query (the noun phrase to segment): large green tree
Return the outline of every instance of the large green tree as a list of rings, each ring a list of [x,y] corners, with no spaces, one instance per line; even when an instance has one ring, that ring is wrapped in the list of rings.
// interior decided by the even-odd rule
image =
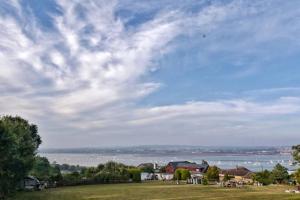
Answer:
[[[174,176],[175,179],[178,180],[186,180],[190,178],[191,174],[189,170],[185,169],[179,169],[181,168],[177,169],[176,170]]]
[[[258,172],[253,175],[253,180],[258,182],[264,185],[268,185],[274,182],[274,180],[271,172],[267,170],[263,170],[265,171]]]
[[[219,181],[219,175],[220,171],[218,167],[214,166],[210,166],[212,167],[209,167],[206,173],[207,179],[210,181]]]
[[[274,168],[272,171],[272,173],[274,181],[280,184],[284,182],[287,182],[289,178],[289,176],[287,168],[286,168],[280,164],[278,163]]]
[[[34,162],[34,158],[36,154],[36,151],[41,143],[41,139],[38,133],[38,129],[36,125],[28,123],[28,121],[20,117],[4,116],[0,118],[0,198],[3,198],[9,194],[14,192],[21,181],[27,174],[31,169]]]
[[[54,164],[50,164],[50,163],[46,157],[44,157],[36,156],[34,162],[32,170],[30,171],[30,175],[32,175],[36,177],[40,180],[52,182],[56,181],[60,181],[62,178],[62,176],[58,165]]]

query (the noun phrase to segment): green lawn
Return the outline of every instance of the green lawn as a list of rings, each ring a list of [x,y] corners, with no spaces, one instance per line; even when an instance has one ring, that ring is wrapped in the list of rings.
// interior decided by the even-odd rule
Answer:
[[[220,199],[233,199],[253,200],[257,199],[262,200],[275,200],[300,199],[300,194],[290,194],[283,192],[290,187],[286,186],[275,186],[259,187],[249,186],[241,189],[223,188],[215,186],[189,185],[176,185],[172,183],[160,183],[125,184],[99,185],[86,186],[68,187],[52,189],[36,192],[26,192],[18,193],[14,200],[77,200],[81,199],[92,200],[139,200],[143,199],[160,200],[186,200],[203,199],[207,200]]]

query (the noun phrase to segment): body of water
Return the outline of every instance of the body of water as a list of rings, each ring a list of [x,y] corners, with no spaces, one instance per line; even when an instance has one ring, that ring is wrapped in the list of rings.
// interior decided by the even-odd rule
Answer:
[[[160,165],[165,165],[171,161],[185,161],[183,160],[191,161],[199,163],[203,160],[207,160],[210,165],[215,165],[221,168],[233,168],[237,166],[242,166],[246,167],[251,170],[255,171],[259,171],[263,169],[271,169],[278,163],[279,163],[291,170],[295,168],[291,165],[292,161],[292,157],[288,154],[284,154],[260,155],[250,154],[252,155],[246,155],[241,154],[237,155],[224,154],[220,155],[216,154],[202,155],[171,155],[159,154],[155,155],[141,154],[132,154],[128,153],[124,154],[120,153],[119,154],[101,153],[49,153],[44,152],[39,154],[48,158],[50,162],[56,162],[60,164],[67,164],[85,166],[96,166],[101,163],[104,163],[108,161],[114,161],[123,163],[129,165],[133,165],[137,166],[141,163],[151,162],[152,163],[157,163]]]

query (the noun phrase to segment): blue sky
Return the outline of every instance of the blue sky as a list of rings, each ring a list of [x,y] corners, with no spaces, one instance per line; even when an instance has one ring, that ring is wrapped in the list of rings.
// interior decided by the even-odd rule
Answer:
[[[299,65],[300,43],[300,2],[296,0],[287,1],[265,0],[256,1],[238,0],[193,1],[173,0],[132,1],[128,0],[116,1],[94,1],[13,0],[0,2],[0,104],[1,114],[20,115],[39,125],[39,130],[44,142],[42,147],[76,147],[157,144],[214,145],[291,145],[300,140],[300,69]]]

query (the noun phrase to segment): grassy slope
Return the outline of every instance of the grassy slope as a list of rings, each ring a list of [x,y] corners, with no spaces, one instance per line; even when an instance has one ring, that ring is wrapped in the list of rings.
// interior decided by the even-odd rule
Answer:
[[[300,194],[288,194],[283,191],[289,188],[285,186],[251,187],[253,186],[240,189],[234,189],[222,188],[215,186],[189,185],[176,185],[169,183],[164,184],[162,183],[144,183],[140,184],[125,184],[103,185],[69,187],[46,190],[39,192],[31,192],[19,193],[14,200],[77,200],[81,199],[98,200],[139,200],[143,199],[162,200],[186,200],[203,199],[207,200],[220,199],[235,199],[252,200],[256,199],[263,200],[271,200],[300,199]]]

